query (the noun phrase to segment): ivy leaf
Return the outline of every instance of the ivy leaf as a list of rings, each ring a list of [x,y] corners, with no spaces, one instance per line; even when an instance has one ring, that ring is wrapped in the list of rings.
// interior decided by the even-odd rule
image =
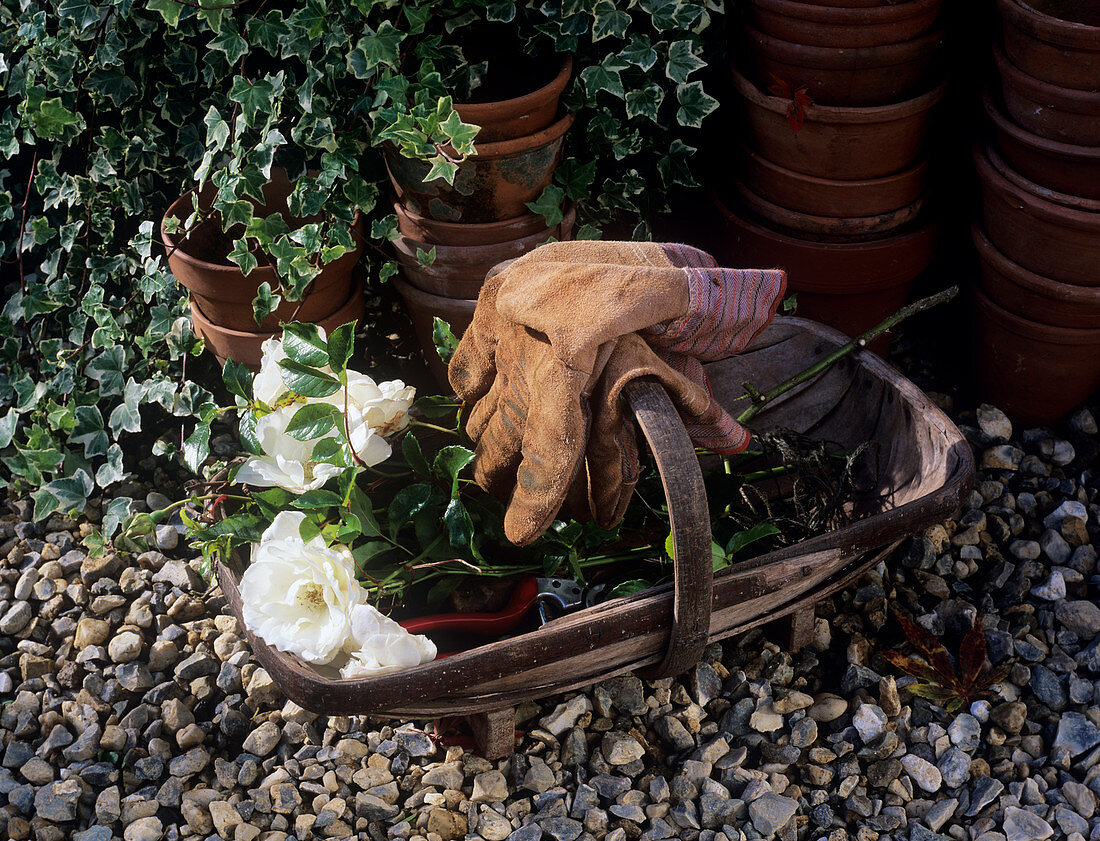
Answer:
[[[329,352],[327,342],[320,334],[319,329],[316,324],[292,322],[284,326],[284,330],[282,342],[283,348],[289,358],[306,366],[319,367],[329,365]]]
[[[86,365],[85,370],[85,375],[99,383],[99,393],[102,398],[117,395],[123,392],[127,363],[125,350],[121,347],[116,345],[105,350]]]
[[[183,5],[173,0],[148,0],[147,7],[149,10],[159,12],[167,24],[171,27],[176,27],[183,9]]]
[[[430,267],[436,262],[436,249],[433,245],[429,250],[425,251],[419,247],[416,248],[416,257],[418,262],[421,266]]]
[[[11,442],[18,422],[19,416],[18,412],[13,408],[9,408],[8,412],[0,422],[0,449],[7,447]]]
[[[360,38],[348,60],[354,74],[359,78],[367,78],[372,70],[380,64],[395,65],[400,57],[399,47],[406,34],[396,29],[390,21],[384,21],[375,32],[366,27],[367,34]]]
[[[283,380],[287,387],[295,393],[307,397],[326,397],[336,392],[341,386],[340,382],[332,376],[291,359],[280,360],[279,365],[283,372]]]
[[[428,173],[424,178],[425,183],[438,179],[442,179],[449,184],[453,183],[458,171],[458,165],[449,160],[441,154],[435,156],[430,159],[431,167]]]
[[[401,236],[399,228],[399,221],[396,214],[390,214],[382,218],[374,220],[371,227],[371,238],[378,240],[387,240],[391,241],[395,240]]]
[[[619,58],[628,63],[636,66],[645,71],[649,70],[657,63],[658,55],[648,36],[635,34],[631,38],[630,42],[626,48],[619,52]]]
[[[241,270],[244,275],[249,275],[258,265],[258,260],[251,251],[247,240],[243,238],[235,241],[232,249],[227,256],[229,260],[236,264]],[[270,293],[270,285],[268,285],[268,290]]]
[[[677,98],[680,104],[677,114],[677,122],[682,125],[695,128],[700,127],[704,118],[718,107],[718,101],[704,92],[701,81],[677,85]]]
[[[235,65],[244,56],[249,53],[250,47],[247,41],[241,37],[234,22],[230,21],[222,27],[219,36],[208,43],[208,48],[224,53],[228,64]]]
[[[591,66],[582,71],[581,77],[590,100],[593,100],[599,91],[606,91],[620,99],[626,98],[620,74],[628,65],[616,56],[609,56],[600,64]]]
[[[543,217],[548,228],[558,225],[563,220],[563,206],[565,198],[565,192],[561,187],[551,184],[544,189],[536,201],[526,203],[527,208]]]
[[[432,337],[434,346],[439,357],[445,364],[449,363],[458,345],[458,340],[455,336],[449,323],[435,315],[433,319],[433,330]]]
[[[592,13],[594,20],[592,30],[592,41],[598,41],[611,35],[617,38],[623,38],[631,21],[629,13],[616,7],[615,3],[610,0],[599,0],[593,8]]]
[[[111,485],[125,480],[129,475],[125,470],[123,464],[123,455],[121,447],[117,443],[111,445],[107,453],[107,462],[101,465],[96,473],[95,480],[99,487],[106,488]]]
[[[134,500],[128,497],[114,497],[108,504],[103,514],[102,527],[104,539],[111,539],[117,531],[122,522],[130,516]]]
[[[671,44],[669,48],[669,59],[665,69],[667,77],[679,84],[686,83],[688,78],[694,71],[704,67],[706,63],[695,55],[692,49],[692,43],[686,39]]]
[[[473,151],[473,142],[480,129],[478,125],[463,123],[457,111],[451,110],[449,115],[440,125],[440,129],[446,137],[455,151],[460,155],[470,155]]]
[[[63,0],[57,7],[57,14],[63,19],[73,20],[77,30],[86,30],[98,23],[100,16],[100,8],[89,0]]]
[[[640,88],[634,88],[627,93],[625,100],[627,117],[645,116],[657,124],[658,121],[658,111],[665,95],[664,91],[658,84],[652,83]]]
[[[117,108],[138,94],[137,84],[119,68],[101,68],[88,75],[87,85],[112,100]]]
[[[230,131],[229,125],[215,108],[211,105],[204,119],[207,131],[206,138],[206,144],[221,151],[229,139]]]
[[[251,127],[255,126],[258,114],[270,115],[274,109],[274,86],[264,78],[254,83],[239,75],[234,77],[231,89],[228,95],[229,99],[241,105],[241,111],[247,125]]]
[[[34,122],[37,135],[47,139],[57,139],[63,134],[65,127],[78,124],[81,120],[76,114],[65,107],[59,97],[54,97],[42,100],[34,117]]]
[[[281,302],[280,296],[274,295],[269,282],[265,281],[258,285],[256,295],[252,302],[254,322],[259,326],[271,313],[275,311]]]
[[[79,468],[73,477],[53,480],[31,495],[35,503],[33,515],[35,520],[43,519],[56,511],[83,511],[87,498],[94,488],[94,482],[85,470]]]
[[[211,427],[209,423],[198,423],[191,435],[185,441],[183,447],[183,455],[185,463],[194,474],[201,475],[201,467],[209,454],[210,447]]]
[[[337,419],[342,417],[340,410],[335,406],[325,403],[309,403],[297,410],[287,426],[286,431],[291,437],[301,441],[307,441],[319,438],[326,435],[336,427]]]

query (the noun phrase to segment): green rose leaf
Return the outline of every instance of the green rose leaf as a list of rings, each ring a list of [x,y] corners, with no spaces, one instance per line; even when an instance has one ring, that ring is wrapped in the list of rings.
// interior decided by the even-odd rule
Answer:
[[[342,422],[342,413],[337,407],[329,404],[309,403],[297,410],[287,426],[286,433],[297,440],[307,441],[322,437],[336,428],[337,422]]]
[[[329,351],[326,339],[321,336],[319,329],[316,324],[293,322],[284,326],[282,342],[283,348],[289,358],[298,362],[305,366],[319,367],[329,365]]]
[[[292,507],[300,509],[315,509],[341,506],[343,501],[340,495],[332,491],[320,489],[305,492],[291,502]]]
[[[329,363],[333,370],[339,372],[345,370],[354,349],[355,332],[356,322],[349,322],[336,328],[328,338],[327,349]]]
[[[475,457],[474,451],[459,445],[451,445],[440,450],[434,459],[432,468],[434,473],[444,480],[450,479],[452,484],[451,491],[451,499],[458,499],[459,478],[461,471],[473,461]]]
[[[288,388],[295,393],[307,397],[326,397],[340,389],[341,383],[334,377],[316,369],[302,364],[292,359],[280,360],[279,365],[283,372],[283,379]]]
[[[225,363],[223,370],[223,381],[230,393],[241,397],[246,401],[251,401],[253,397],[253,374],[247,367],[230,358]]]
[[[439,357],[445,364],[449,362],[458,346],[458,340],[453,333],[449,323],[436,316],[433,320],[433,343]]]
[[[421,476],[428,477],[432,474],[427,461],[424,457],[418,439],[409,431],[402,440],[402,452],[406,461],[414,472]]]
[[[399,491],[390,504],[387,511],[391,536],[395,537],[402,526],[412,520],[431,501],[433,488],[428,483],[417,483]]]
[[[449,502],[443,516],[443,522],[447,530],[448,540],[451,546],[456,549],[473,548],[474,527],[469,512],[459,499],[453,497]]]
[[[185,441],[183,447],[184,462],[193,473],[201,475],[201,467],[209,454],[210,448],[211,427],[209,423],[198,423],[191,435]]]

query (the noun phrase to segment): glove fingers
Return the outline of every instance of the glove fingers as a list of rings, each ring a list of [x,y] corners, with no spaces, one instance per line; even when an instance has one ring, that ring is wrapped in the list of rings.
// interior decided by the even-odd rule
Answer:
[[[594,429],[588,457],[588,467],[590,507],[594,521],[602,528],[612,528],[622,520],[640,475],[640,466],[637,433],[634,422],[620,412],[616,421],[610,424],[604,423],[600,429]]]
[[[497,289],[502,281],[502,277],[493,277],[482,287],[472,322],[463,335],[448,366],[448,380],[459,398],[468,404],[477,401],[488,392],[496,372],[495,361],[496,350],[499,338],[499,318],[496,307]]]
[[[499,498],[506,499],[516,479],[516,472],[521,456],[522,443],[527,424],[527,403],[526,390],[519,376],[508,376],[502,372],[498,376],[491,393],[495,401],[491,412],[485,412],[484,422],[477,440],[474,479],[486,491]]]

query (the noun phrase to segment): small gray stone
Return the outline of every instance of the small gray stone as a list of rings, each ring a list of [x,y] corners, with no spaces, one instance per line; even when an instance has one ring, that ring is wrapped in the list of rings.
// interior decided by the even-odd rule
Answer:
[[[848,710],[848,701],[835,695],[826,694],[817,697],[814,704],[808,711],[809,717],[820,723],[826,723],[836,720]]]
[[[124,841],[159,841],[163,838],[164,832],[161,820],[155,816],[149,816],[140,818],[129,824],[124,831],[123,835]]]
[[[770,703],[764,705],[751,714],[749,724],[752,729],[760,733],[767,733],[774,732],[782,728],[784,722],[783,717],[774,711]]]
[[[1015,735],[1020,733],[1025,723],[1027,714],[1027,706],[1021,702],[1007,702],[993,708],[990,715],[992,722],[1009,735]]]
[[[1043,519],[1043,526],[1046,528],[1058,528],[1066,517],[1075,517],[1087,522],[1088,518],[1088,509],[1083,503],[1073,500],[1068,500],[1063,502]]]
[[[924,822],[932,832],[938,832],[940,829],[953,814],[958,806],[959,801],[954,798],[947,799],[938,801],[931,806],[925,814],[923,818]]]
[[[971,757],[960,748],[953,745],[942,754],[936,766],[940,773],[944,784],[951,788],[957,788],[961,786],[968,780],[970,775]]]
[[[805,748],[809,747],[817,740],[818,734],[818,729],[817,722],[811,718],[805,717],[796,722],[791,729],[791,745],[800,748]]]
[[[1037,560],[1041,554],[1041,548],[1039,543],[1033,540],[1017,539],[1011,542],[1008,547],[1011,554],[1016,558],[1020,560]]]
[[[929,793],[935,793],[941,788],[943,780],[940,772],[936,766],[914,754],[908,754],[900,759],[904,769],[909,776],[920,788]]]
[[[981,404],[976,413],[979,427],[985,435],[994,440],[1002,440],[1007,442],[1012,436],[1012,424],[1004,412],[993,406],[986,404]]]
[[[867,744],[881,737],[885,731],[888,720],[883,710],[877,705],[862,703],[858,708],[852,718],[852,722],[864,743]]]
[[[247,752],[260,757],[266,756],[272,752],[280,742],[282,734],[278,725],[271,720],[262,724],[248,735],[242,744],[242,748]]]
[[[671,750],[675,752],[681,752],[693,748],[695,744],[694,739],[689,731],[679,719],[670,715],[659,717],[654,724],[654,729],[661,741]]]
[[[770,837],[785,826],[793,818],[798,806],[797,801],[787,797],[768,792],[753,800],[748,806],[749,816],[754,828],[765,838]]]
[[[1007,841],[1041,841],[1053,835],[1054,831],[1050,824],[1032,812],[1009,805],[1005,810],[1004,825],[1004,830]]]
[[[1047,529],[1040,537],[1040,545],[1044,554],[1054,565],[1064,565],[1069,561],[1073,550],[1065,539],[1057,530]]]
[[[981,727],[979,721],[969,713],[959,713],[948,727],[948,735],[954,745],[967,752],[973,752],[979,745],[981,733]]]
[[[965,814],[969,817],[974,817],[996,800],[1004,790],[1004,785],[999,780],[986,776],[981,776],[971,791],[971,803]]]
[[[538,822],[543,831],[555,841],[575,841],[584,829],[580,821],[565,817],[549,817]]]
[[[1038,699],[1048,706],[1052,711],[1059,712],[1065,709],[1067,702],[1066,692],[1060,679],[1052,671],[1042,664],[1037,663],[1031,669],[1031,677],[1028,684]]]
[[[1043,600],[1056,602],[1065,599],[1067,592],[1066,584],[1062,574],[1059,570],[1053,570],[1045,581],[1031,589],[1031,593],[1036,597]],[[1053,532],[1046,532],[1049,534]]]
[[[184,754],[171,759],[169,763],[169,773],[176,777],[187,777],[202,771],[210,763],[210,755],[204,747],[195,747]]]
[[[0,634],[11,636],[20,632],[28,625],[33,615],[31,605],[26,601],[16,601],[0,619]]]
[[[1018,469],[1024,457],[1024,452],[1016,447],[1006,444],[1002,444],[989,448],[983,452],[981,462],[981,469],[1002,470],[1014,471]]]
[[[1059,718],[1057,731],[1054,742],[1054,746],[1068,750],[1072,758],[1100,744],[1100,730],[1085,716],[1076,712],[1065,712]]]
[[[81,783],[76,779],[70,778],[65,780],[53,782],[39,789],[34,797],[34,809],[37,816],[45,820],[57,823],[69,821],[76,819],[78,802],[82,792]]]
[[[473,790],[470,798],[471,802],[503,802],[509,795],[508,785],[502,773],[498,769],[477,774],[474,779]]]
[[[1100,607],[1091,601],[1085,600],[1070,600],[1060,602],[1055,605],[1055,618],[1066,628],[1074,632],[1079,637],[1083,639],[1090,639],[1100,634]]]
[[[689,677],[689,690],[694,700],[699,706],[704,707],[722,693],[722,682],[712,665],[708,662],[702,661],[691,670]]]
[[[540,720],[540,725],[554,736],[559,737],[568,730],[575,726],[581,716],[592,711],[592,703],[586,694],[579,694],[558,705],[551,713]]]
[[[640,759],[645,755],[644,748],[634,737],[621,733],[609,732],[604,735],[601,748],[604,758],[610,765],[617,766],[625,765]]]
[[[158,549],[162,551],[170,551],[176,548],[179,542],[179,533],[174,526],[166,524],[161,524],[156,527],[155,534],[155,542]]]
[[[405,728],[395,731],[393,739],[413,757],[427,757],[433,755],[436,751],[436,745],[426,733],[414,729]]]

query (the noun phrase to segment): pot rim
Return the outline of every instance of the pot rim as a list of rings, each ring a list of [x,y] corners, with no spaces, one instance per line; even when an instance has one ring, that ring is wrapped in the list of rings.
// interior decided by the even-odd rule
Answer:
[[[275,337],[282,333],[281,329],[273,331],[242,331],[222,326],[212,321],[204,314],[196,301],[192,298],[189,302],[193,318],[204,327],[230,338],[250,339]],[[362,285],[355,284],[348,298],[341,307],[329,316],[314,323],[318,323],[334,320],[339,316],[343,316],[346,311],[354,309],[357,303],[363,300],[364,295]]]
[[[1035,194],[1012,182],[994,167],[984,148],[976,147],[972,156],[976,165],[979,179],[985,187],[997,193],[1003,201],[1007,201],[1016,209],[1021,210],[1037,220],[1060,227],[1076,229],[1100,234],[1100,212],[1091,212],[1061,205]]]
[[[842,236],[847,233],[842,229],[850,226],[871,225],[867,230],[850,232],[852,236],[872,237],[878,234],[887,234],[896,231],[915,219],[926,202],[927,191],[923,192],[917,199],[897,209],[883,213],[850,217],[839,217],[807,213],[784,207],[761,196],[741,181],[736,181],[735,187],[748,208],[754,211],[768,222],[792,231],[824,236]],[[784,224],[776,220],[780,216],[788,216],[792,224]],[[812,226],[806,229],[796,228],[795,224]],[[773,219],[765,214],[778,211]]]
[[[775,230],[731,210],[716,192],[710,192],[711,202],[722,215],[759,236],[765,236],[788,248],[836,256],[847,253],[856,254],[880,251],[903,250],[912,242],[928,238],[934,239],[938,232],[938,221],[933,214],[917,226],[896,234],[878,239],[858,242],[823,242],[801,239]],[[862,282],[854,281],[841,291],[831,284],[816,284],[800,278],[799,286],[810,293],[820,291],[838,295],[856,294],[888,288],[911,282],[916,275],[903,273],[886,278],[865,278]]]
[[[456,103],[453,107],[464,121],[480,125],[477,118],[481,116],[483,120],[491,111],[503,110],[519,113],[529,110],[532,105],[540,100],[561,94],[572,75],[573,61],[572,54],[567,53],[562,57],[561,66],[558,73],[551,81],[532,92],[508,99],[482,103]]]
[[[433,294],[417,288],[398,276],[393,276],[392,281],[400,294],[406,298],[421,306],[430,306],[437,307],[442,306],[437,302],[446,302],[443,306],[450,306],[458,310],[473,312],[476,307],[477,299],[450,298]]]
[[[561,233],[565,227],[572,227],[576,218],[576,203],[570,202],[563,214],[562,220],[556,225],[544,228],[532,234],[499,242],[473,246],[459,246],[429,243],[403,235],[391,241],[400,258],[401,255],[416,260],[415,249],[419,247],[426,251],[435,248],[438,259],[443,258],[480,257],[492,249],[505,248],[530,241],[540,245],[544,240]]]
[[[281,284],[281,279],[273,266],[260,264],[246,276],[236,264],[229,265],[212,263],[197,257],[186,251],[182,245],[175,242],[165,229],[165,221],[173,212],[176,207],[187,199],[196,191],[193,187],[170,204],[161,219],[160,230],[163,247],[170,256],[179,256],[183,261],[204,271],[230,274],[245,279],[250,278],[258,273],[261,278],[265,278],[269,275]],[[355,248],[321,268],[329,266],[352,255],[361,255],[365,240],[363,216],[357,209],[355,219],[351,227]]]
[[[393,204],[395,212],[399,216],[403,215],[415,224],[437,228],[442,233],[448,231],[479,231],[504,230],[537,215],[533,212],[499,221],[475,223],[449,222],[436,220],[417,214],[396,200]],[[567,200],[563,216],[563,222],[571,216],[575,219],[577,204],[572,200]],[[464,247],[481,247],[479,246],[460,246]],[[552,229],[548,227],[544,229],[548,231]],[[404,239],[412,241],[408,236]],[[435,247],[442,247],[438,243]],[[457,247],[448,245],[445,247]]]
[[[1073,22],[1047,14],[1020,0],[998,0],[1002,14],[1012,25],[1029,35],[1055,45],[1078,48],[1090,52],[1100,52],[1100,26]]]
[[[1002,327],[1019,336],[1029,340],[1061,345],[1100,345],[1100,328],[1079,328],[1055,326],[1025,318],[1009,311],[994,301],[981,290],[979,286],[973,285],[972,291],[979,308],[984,311]]]
[[[877,178],[847,180],[843,179],[832,179],[801,173],[779,165],[754,150],[747,143],[742,146],[744,154],[763,167],[784,177],[811,185],[832,189],[850,188],[856,191],[872,188],[888,186],[896,182],[902,182],[919,177],[922,171],[926,171],[929,165],[929,157],[927,153],[913,165],[896,173]]]
[[[932,107],[943,97],[946,84],[942,82],[933,89],[916,97],[881,106],[829,106],[814,103],[806,106],[806,122],[840,124],[869,124],[899,120],[919,113]],[[788,100],[764,93],[735,68],[731,59],[730,70],[736,91],[752,104],[779,115],[786,119]]]
[[[906,64],[933,52],[943,46],[945,35],[944,29],[935,29],[916,38],[897,43],[864,47],[842,47],[807,45],[781,39],[746,24],[742,27],[746,36],[765,57],[784,63],[796,61],[800,66],[817,69],[859,71]]]
[[[838,26],[857,26],[878,25],[902,21],[923,15],[939,5],[942,0],[907,0],[903,2],[876,6],[856,7],[823,6],[798,2],[794,0],[750,0],[750,3],[772,13],[815,23]]]
[[[1036,183],[1030,180],[1020,173],[1016,172],[990,144],[986,144],[984,151],[991,164],[1003,177],[1023,190],[1061,206],[1090,213],[1100,213],[1100,199],[1090,199],[1060,192]]]
[[[1022,144],[1049,155],[1079,161],[1100,163],[1100,146],[1096,147],[1077,145],[1049,139],[1030,132],[1017,125],[1001,111],[989,90],[983,93],[983,105],[996,129],[1003,132]]]
[[[1100,91],[1081,90],[1063,87],[1035,77],[1018,68],[1005,54],[1001,44],[995,44],[993,48],[994,58],[1004,86],[1015,90],[1018,94],[1042,107],[1075,115],[1100,116]],[[1100,38],[1100,28],[1098,28],[1098,38]]]
[[[575,120],[575,114],[568,113],[541,131],[513,139],[482,144],[475,144],[476,155],[472,156],[474,163],[478,160],[492,160],[526,153],[531,150],[558,140],[563,136]]]
[[[1077,305],[1095,307],[1100,316],[1100,286],[1091,287],[1067,283],[1035,273],[1012,260],[1001,252],[988,237],[979,221],[975,220],[971,226],[972,240],[981,258],[988,260],[992,268],[1011,282],[1030,292],[1065,303]]]

